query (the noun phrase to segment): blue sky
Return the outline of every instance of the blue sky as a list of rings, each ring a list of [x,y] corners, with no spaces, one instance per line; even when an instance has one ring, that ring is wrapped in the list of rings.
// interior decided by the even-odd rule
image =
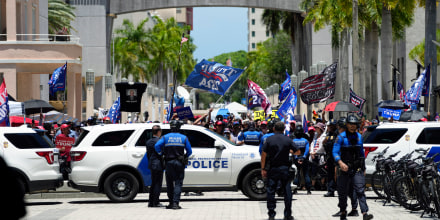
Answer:
[[[193,31],[191,32],[191,36],[194,40],[193,42],[197,47],[194,53],[194,57],[199,61],[203,59],[208,59],[220,54],[242,50],[247,51],[248,42],[247,37],[248,28],[247,27],[247,8],[203,7],[195,7],[193,11]]]

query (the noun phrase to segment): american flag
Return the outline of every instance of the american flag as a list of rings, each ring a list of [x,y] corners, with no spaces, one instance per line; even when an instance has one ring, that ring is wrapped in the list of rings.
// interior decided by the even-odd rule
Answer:
[[[397,80],[397,92],[399,95],[400,100],[403,101],[404,101],[405,97],[405,91],[403,87],[403,86],[400,81]]]

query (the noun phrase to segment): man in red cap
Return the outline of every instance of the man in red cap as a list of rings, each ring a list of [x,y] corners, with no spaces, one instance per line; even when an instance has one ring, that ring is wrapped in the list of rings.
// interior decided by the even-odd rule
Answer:
[[[111,124],[112,123],[109,117],[107,116],[103,118],[104,125],[105,124]]]

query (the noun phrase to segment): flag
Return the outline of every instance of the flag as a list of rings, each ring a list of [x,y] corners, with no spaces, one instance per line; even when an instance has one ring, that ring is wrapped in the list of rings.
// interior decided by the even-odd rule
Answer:
[[[10,126],[9,117],[9,110],[8,99],[8,95],[5,82],[3,78],[3,81],[0,87],[0,126]]]
[[[430,90],[429,92],[430,84],[430,63],[427,68],[427,72],[425,68],[426,74],[426,79],[424,85],[423,84],[422,96],[429,96]]]
[[[191,73],[186,80],[185,84],[192,87],[201,89],[206,90],[215,94],[224,95],[230,87],[240,76],[244,71],[243,69],[234,68],[226,66],[216,62],[207,61],[203,59],[200,63],[196,64],[194,69]]]
[[[430,74],[430,67],[428,64],[428,66],[424,71],[418,78],[411,87],[406,93],[405,98],[405,104],[410,105],[418,104],[424,88],[428,90],[429,90],[429,84],[428,86],[427,83],[427,78]],[[429,95],[429,91],[427,92]]]
[[[166,121],[168,121],[168,123],[171,119],[173,114],[172,111],[173,111],[172,108],[172,104],[170,101],[167,111]]]
[[[247,81],[248,83],[248,109],[249,109],[260,106],[264,109],[266,117],[266,119],[271,117],[272,111],[271,104],[270,102],[264,91],[259,85],[248,79]]]
[[[188,41],[188,38],[184,37],[181,38],[181,43],[185,43],[184,42]]]
[[[278,110],[276,114],[281,118],[285,118],[289,116],[290,115],[294,115],[294,109],[296,108],[297,100],[297,95],[294,87],[292,87],[285,100],[282,104]],[[290,77],[289,78],[290,80]]]
[[[184,107],[185,100],[184,98],[179,96],[175,93],[174,96],[174,101],[176,108],[177,106]]]
[[[232,67],[232,62],[230,57],[226,62],[226,66]]]
[[[282,83],[280,87],[279,96],[278,98],[281,103],[289,94],[291,89],[291,79],[286,69],[286,80]],[[296,97],[296,93],[295,91],[295,95]]]
[[[397,80],[397,92],[399,95],[400,100],[403,101],[404,101],[405,97],[405,92],[403,86],[401,82]]]
[[[362,98],[356,94],[354,92],[350,87],[350,102],[361,110],[359,111],[361,112],[362,107],[366,100]]]
[[[67,67],[67,61],[64,65],[56,69],[53,73],[48,83],[49,85],[49,91],[51,95],[53,95],[58,91],[64,91],[65,89],[65,83]]]
[[[299,90],[301,99],[305,104],[309,105],[315,103],[323,102],[329,99],[334,97],[335,92],[336,76],[337,66],[337,62],[336,62],[326,67],[320,74],[311,76],[305,79],[301,82]]]
[[[308,128],[306,116],[307,115],[303,114],[303,118],[302,122],[304,133],[307,133],[308,132]]]
[[[108,116],[113,124],[117,123],[117,121],[121,119],[120,102],[120,97],[117,98],[117,99],[111,107],[109,111],[108,110],[107,118]]]

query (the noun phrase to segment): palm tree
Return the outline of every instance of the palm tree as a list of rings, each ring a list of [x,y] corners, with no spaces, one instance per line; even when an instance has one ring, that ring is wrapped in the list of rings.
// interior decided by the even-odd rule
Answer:
[[[150,59],[150,53],[149,53],[151,45],[150,40],[151,37],[144,28],[145,23],[148,21],[148,18],[142,21],[135,27],[132,22],[127,19],[123,20],[123,27],[115,31],[116,35],[115,42],[115,53],[113,54],[118,72],[123,77],[133,76],[134,81],[139,81],[139,80],[143,82],[150,79],[152,75],[152,72],[147,71],[146,64]]]
[[[154,82],[161,87],[170,89],[168,85],[173,82],[173,73],[176,74],[176,78],[181,82],[185,80],[194,67],[195,63],[192,53],[195,49],[195,45],[192,43],[192,39],[186,36],[189,40],[182,44],[182,48],[180,47],[181,43],[181,36],[189,30],[189,26],[185,27],[180,27],[177,23],[174,18],[169,18],[164,23],[159,17],[154,17],[157,23],[151,31],[151,60],[148,62],[147,67],[148,71],[155,74]],[[170,94],[171,90],[167,90],[167,97]],[[179,58],[179,52],[180,54],[180,63],[178,66]]]
[[[76,16],[74,13],[74,7],[66,3],[62,0],[49,0],[48,3],[48,11],[49,33],[51,34],[55,34],[58,32],[64,30],[62,29],[67,29],[68,33],[70,33],[70,29],[77,31],[71,26],[71,22],[75,20]]]

